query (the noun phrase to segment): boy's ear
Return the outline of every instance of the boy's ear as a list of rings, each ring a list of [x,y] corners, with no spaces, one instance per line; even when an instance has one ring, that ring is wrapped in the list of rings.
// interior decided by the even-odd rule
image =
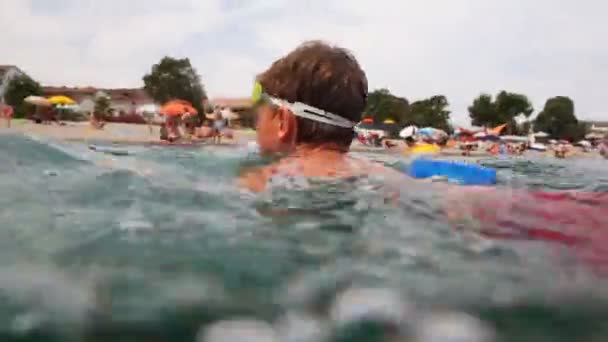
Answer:
[[[277,115],[279,119],[279,136],[282,140],[287,141],[291,141],[295,139],[297,132],[297,123],[295,115],[289,110],[281,106],[278,110]]]

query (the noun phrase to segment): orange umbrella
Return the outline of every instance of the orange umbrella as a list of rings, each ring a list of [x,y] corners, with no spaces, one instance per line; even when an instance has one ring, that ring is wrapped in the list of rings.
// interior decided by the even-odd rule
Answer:
[[[373,119],[371,118],[365,118],[360,122],[365,123],[373,123]]]
[[[500,135],[500,134],[507,126],[507,124],[504,124],[497,126],[490,130],[488,130],[488,134],[495,135]]]
[[[171,100],[163,105],[160,110],[160,113],[167,116],[180,116],[186,113],[194,114],[198,113],[196,109],[188,102],[183,100]]]

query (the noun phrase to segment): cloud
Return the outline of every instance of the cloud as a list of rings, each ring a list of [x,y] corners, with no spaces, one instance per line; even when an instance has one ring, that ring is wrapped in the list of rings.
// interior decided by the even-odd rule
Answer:
[[[165,54],[189,57],[200,73],[211,96],[247,96],[253,77],[278,57],[307,39],[323,39],[351,49],[367,72],[371,88],[388,87],[393,92],[413,100],[436,94],[448,95],[455,120],[460,123],[467,123],[466,106],[481,92],[495,93],[502,89],[525,93],[533,100],[535,108],[540,109],[548,96],[569,95],[575,100],[579,117],[601,119],[608,116],[604,108],[604,80],[608,79],[608,45],[602,43],[608,33],[608,26],[602,16],[608,9],[608,4],[600,0],[588,0],[583,4],[570,0],[501,1],[479,0],[392,0],[363,1],[313,0],[303,1],[273,0],[255,2],[240,0],[106,0],[62,0],[50,2],[45,0],[3,0],[0,4],[0,63],[17,64],[42,82],[48,84],[115,86],[140,86],[142,75]]]

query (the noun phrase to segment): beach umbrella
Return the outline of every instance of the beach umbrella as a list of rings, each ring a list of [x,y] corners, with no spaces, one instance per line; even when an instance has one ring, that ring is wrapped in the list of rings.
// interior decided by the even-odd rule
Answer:
[[[478,140],[487,141],[499,141],[500,139],[500,137],[498,135],[485,133],[486,132],[478,132],[473,135],[474,138]]]
[[[583,141],[579,141],[577,144],[584,147],[590,147],[592,146],[590,142],[585,140],[581,140]]]
[[[181,116],[186,113],[194,114],[198,113],[196,109],[188,102],[183,100],[171,100],[163,105],[160,110],[160,113],[166,116]]]
[[[65,110],[69,110],[78,111],[80,110],[80,106],[77,104],[59,104],[61,105],[56,105],[56,108]]]
[[[416,135],[418,134],[418,129],[417,127],[412,125],[413,126],[410,126],[406,127],[399,132],[399,136],[402,138],[412,138]]]
[[[418,132],[418,134],[425,136],[434,137],[438,138],[441,137],[445,137],[449,135],[444,131],[443,130],[431,127],[423,127],[425,128],[421,128]]]
[[[485,137],[481,138],[481,140],[486,141],[501,141],[500,136],[491,134],[487,134]]]
[[[72,105],[76,103],[74,100],[69,97],[62,95],[55,95],[57,96],[52,96],[48,98],[48,101],[53,105]]]
[[[31,95],[33,96],[29,96],[24,99],[24,102],[37,106],[45,107],[49,107],[53,104],[47,99],[43,97],[39,96],[35,96]]]
[[[585,139],[602,139],[603,137],[604,136],[596,133],[590,133],[585,136]]]
[[[492,135],[500,135],[503,130],[507,127],[507,124],[503,124],[498,126],[497,126],[489,130],[488,133]]]
[[[418,130],[418,134],[424,136],[432,136],[434,135],[436,130],[434,128],[430,127],[425,127]]]
[[[500,137],[501,140],[508,142],[515,142],[513,143],[522,142],[528,142],[528,137],[520,136],[507,135],[505,136]]]

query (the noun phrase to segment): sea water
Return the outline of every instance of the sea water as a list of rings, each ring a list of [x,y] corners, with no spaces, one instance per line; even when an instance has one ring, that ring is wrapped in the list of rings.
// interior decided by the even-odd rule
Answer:
[[[311,182],[305,187],[280,187],[256,195],[239,188],[235,180],[244,167],[265,163],[251,154],[248,148],[205,147],[197,149],[131,146],[111,147],[125,150],[117,155],[90,150],[86,144],[63,143],[12,135],[0,135],[0,341],[545,341],[602,341],[608,339],[606,279],[581,265],[562,262],[568,253],[545,243],[525,241],[514,242],[465,237],[448,223],[442,211],[443,194],[424,183],[405,181],[396,189],[387,187],[374,175],[356,180]],[[498,168],[500,187],[542,190],[608,191],[608,163],[602,160],[566,161],[534,158],[522,160],[482,160],[483,165]],[[357,154],[353,156],[391,165],[395,158],[377,154]],[[391,200],[387,193],[398,189],[401,195],[398,201]]]

